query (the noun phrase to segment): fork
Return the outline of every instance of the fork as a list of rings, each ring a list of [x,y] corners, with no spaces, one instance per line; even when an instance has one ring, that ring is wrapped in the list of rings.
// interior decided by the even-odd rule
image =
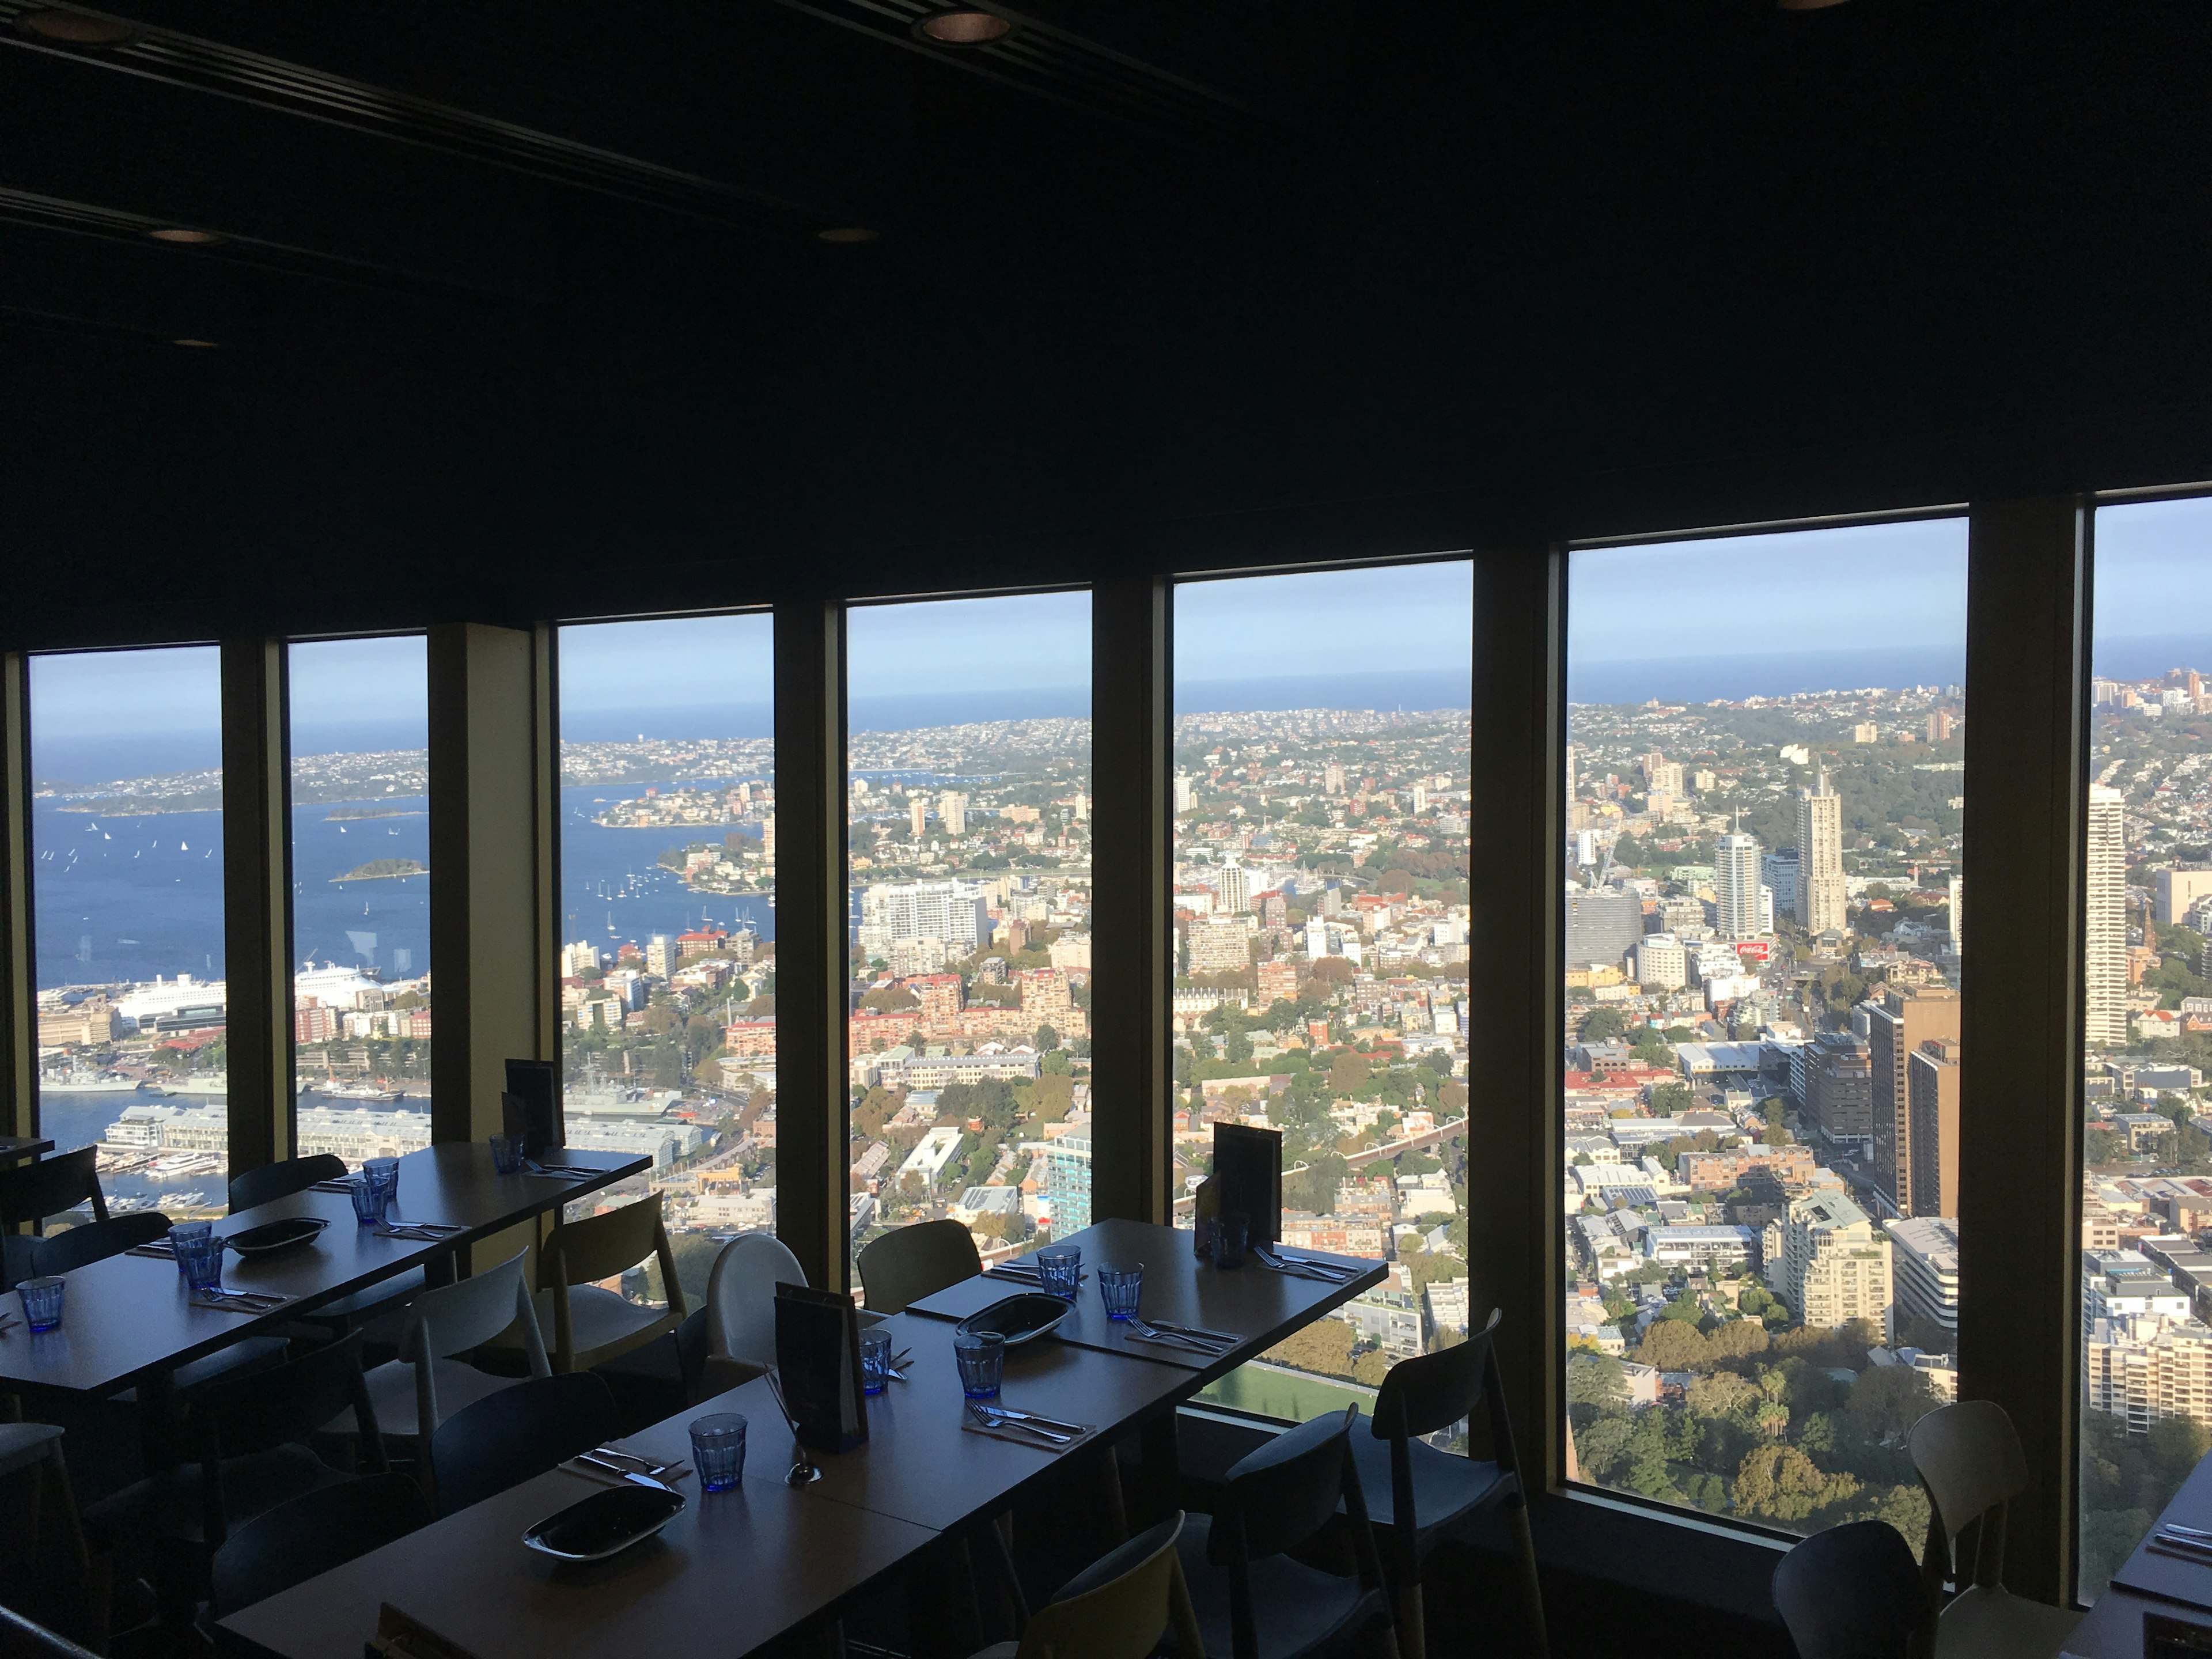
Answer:
[[[1220,1345],[1178,1333],[1170,1333],[1153,1326],[1133,1314],[1127,1321],[1133,1334],[1140,1339],[1179,1346],[1210,1356],[1225,1353],[1230,1345]]]
[[[987,1406],[983,1402],[972,1401],[968,1402],[969,1412],[982,1426],[992,1429],[1014,1428],[1039,1437],[1055,1444],[1066,1445],[1077,1437],[1046,1428],[1038,1424],[1018,1417],[1000,1408]]]

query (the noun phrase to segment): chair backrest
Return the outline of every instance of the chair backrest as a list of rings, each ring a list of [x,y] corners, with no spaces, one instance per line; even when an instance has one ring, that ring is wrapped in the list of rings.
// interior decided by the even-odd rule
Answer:
[[[539,1280],[541,1288],[589,1284],[618,1275],[653,1255],[665,1239],[661,1194],[655,1194],[583,1219],[562,1222],[553,1231],[540,1257]],[[672,1307],[680,1312],[684,1306],[681,1287],[671,1274],[667,1289]]]
[[[1909,1659],[1917,1636],[1927,1628],[1929,1607],[1917,1564],[1905,1540],[1887,1522],[1866,1520],[1831,1528],[1796,1544],[1775,1570],[1771,1589],[1774,1603],[1802,1659]]]
[[[426,1525],[431,1518],[428,1506],[412,1479],[388,1472],[313,1491],[270,1509],[231,1534],[215,1553],[211,1565],[212,1611],[221,1618],[341,1565]]]
[[[416,1385],[418,1434],[427,1439],[442,1419],[436,1397],[436,1359],[477,1347],[512,1327],[519,1325],[532,1376],[548,1376],[551,1370],[533,1304],[524,1280],[526,1249],[493,1267],[422,1291],[410,1307],[399,1347],[399,1358],[414,1367]]]
[[[206,1382],[189,1395],[187,1425],[196,1435],[201,1472],[204,1537],[210,1547],[221,1545],[228,1534],[221,1485],[222,1461],[293,1442],[312,1442],[325,1424],[351,1407],[369,1467],[381,1474],[386,1466],[361,1360],[362,1334],[357,1331],[338,1340],[308,1350],[279,1365]]]
[[[775,1288],[780,1282],[806,1285],[805,1272],[793,1253],[771,1233],[754,1232],[733,1238],[720,1251],[711,1270],[706,1299],[708,1352],[766,1366],[775,1364]]]
[[[98,1180],[95,1147],[88,1147],[55,1154],[33,1161],[0,1168],[0,1228],[12,1228],[25,1223],[35,1223],[89,1203],[96,1222],[109,1218]]]
[[[1493,1308],[1484,1328],[1470,1334],[1467,1341],[1434,1353],[1397,1361],[1386,1374],[1375,1402],[1371,1431],[1377,1438],[1399,1439],[1433,1434],[1471,1417],[1488,1395],[1498,1406],[1494,1340],[1503,1313]],[[1510,1446],[1493,1449],[1505,1467],[1510,1468]],[[1493,1430],[1505,1423],[1503,1412],[1493,1408]]]
[[[703,1306],[689,1313],[675,1332],[679,1371],[687,1403],[696,1403],[704,1396],[704,1379],[709,1352],[708,1311]]]
[[[233,1214],[308,1188],[319,1182],[341,1178],[349,1173],[343,1158],[327,1153],[298,1158],[265,1164],[238,1173],[230,1178],[228,1188],[228,1209]]]
[[[1953,1542],[1970,1526],[1978,1522],[1971,1565],[1960,1563],[1959,1579],[1993,1588],[2001,1583],[2007,1505],[2028,1486],[2028,1468],[2017,1432],[2002,1407],[1989,1400],[1959,1401],[1926,1413],[1913,1425],[1909,1437],[1910,1456],[1931,1499],[1930,1533],[1922,1564],[1924,1580],[1940,1600],[1943,1579],[1953,1563]]]
[[[1176,1547],[1186,1518],[1181,1511],[1120,1546],[1062,1586],[1051,1601],[1030,1617],[1021,1638],[1017,1659],[1146,1659],[1160,1646],[1163,1633],[1174,1627],[1176,1654],[1202,1659],[1203,1646]]]
[[[556,1374],[523,1382],[473,1403],[441,1424],[431,1440],[440,1514],[447,1516],[493,1496],[620,1435],[622,1424],[612,1395],[603,1377],[587,1371]]]
[[[981,1261],[971,1235],[962,1224],[948,1218],[908,1225],[887,1233],[866,1245],[857,1257],[867,1309],[873,1313],[896,1314],[915,1302],[981,1273]]]
[[[32,1242],[29,1272],[33,1276],[55,1276],[119,1254],[167,1235],[171,1225],[167,1218],[155,1212],[139,1212],[69,1228]]]
[[[1279,1436],[1236,1463],[1228,1473],[1209,1541],[1209,1559],[1217,1565],[1259,1559],[1295,1547],[1331,1522],[1345,1493],[1351,1462],[1348,1435],[1358,1413],[1354,1407],[1323,1415]],[[1358,1484],[1353,1473],[1349,1483],[1355,1492]]]

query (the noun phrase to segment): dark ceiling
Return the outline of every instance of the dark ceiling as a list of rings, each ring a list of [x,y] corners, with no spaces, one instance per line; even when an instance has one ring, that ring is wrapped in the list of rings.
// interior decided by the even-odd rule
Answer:
[[[171,1],[83,14],[132,23],[112,45],[58,44],[50,12],[0,0],[0,361],[5,361],[7,638],[35,644],[739,602],[816,580],[901,592],[1072,576],[1125,559],[1231,562],[1581,534],[2212,476],[2206,432],[2212,3],[1865,0],[1800,13],[1760,0],[1035,0],[998,47],[948,49],[909,32],[926,0]],[[173,228],[219,232],[212,245],[155,240]]]

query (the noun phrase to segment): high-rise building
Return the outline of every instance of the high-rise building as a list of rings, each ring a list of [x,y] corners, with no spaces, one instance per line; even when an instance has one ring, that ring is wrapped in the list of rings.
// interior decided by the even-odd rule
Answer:
[[[1814,934],[1842,930],[1845,924],[1845,896],[1841,857],[1841,798],[1832,791],[1822,770],[1814,789],[1801,793],[1798,805],[1796,908],[1798,922],[1807,932]]]
[[[1174,811],[1178,814],[1190,811],[1195,799],[1189,773],[1178,771],[1173,779],[1174,801]]]
[[[1948,881],[1948,899],[1949,915],[1949,930],[1954,951],[1963,955],[1963,875],[1952,875]]]
[[[649,974],[665,979],[671,975],[681,963],[680,948],[670,935],[655,933],[649,938],[646,952],[647,969]]]
[[[1759,935],[1760,848],[1757,838],[1736,830],[1718,837],[1715,860],[1716,928],[1724,939],[1743,939]]]
[[[915,793],[909,796],[908,804],[912,838],[918,842],[925,835],[929,799],[925,794]]]
[[[1907,1089],[1911,1144],[1912,1216],[1956,1216],[1958,1212],[1958,1133],[1960,1046],[1955,1042],[1940,1038],[1926,1041],[1907,1058]]]
[[[2199,900],[2212,895],[2212,869],[2162,868],[2151,871],[2154,919],[2160,927],[2185,925],[2187,911]]]
[[[941,827],[946,835],[957,836],[965,835],[965,816],[969,799],[964,793],[945,792],[938,796],[938,809]]]
[[[1217,888],[1222,912],[1232,915],[1249,910],[1250,872],[1240,865],[1231,863],[1219,871]]]
[[[1950,709],[1940,708],[1931,712],[1927,717],[1925,723],[1925,733],[1929,741],[1935,742],[1948,740],[1954,733],[1954,716]]]
[[[1869,721],[1855,724],[1852,732],[1853,743],[1862,744],[1876,743],[1879,739],[1879,728],[1876,723]]]
[[[1342,795],[1345,792],[1345,775],[1341,763],[1333,760],[1326,763],[1324,769],[1324,793],[1332,795]]]
[[[1846,1197],[1831,1191],[1816,1191],[1792,1200],[1784,1217],[1772,1226],[1779,1232],[1778,1247],[1771,1253],[1767,1278],[1810,1330],[1826,1330],[1854,1319],[1866,1319],[1887,1337],[1892,1299],[1893,1253],[1891,1239]]]
[[[1881,1004],[1868,1003],[1871,1133],[1873,1173],[1877,1200],[1887,1214],[1902,1217],[1939,1212],[1932,1206],[1917,1206],[1908,1067],[1911,1056],[1929,1041],[1947,1039],[1955,1043],[1961,1036],[1960,994],[1948,987],[1896,987],[1888,990]]]
[[[2094,783],[2089,789],[2087,831],[2087,896],[2084,937],[2085,1036],[2089,1043],[2117,1046],[2125,1042],[2128,963],[2124,798],[2118,790]]]
[[[1893,1243],[1893,1280],[1899,1324],[1916,1316],[1927,1319],[1942,1328],[1955,1343],[1959,1307],[1958,1263],[1959,1242],[1954,1218],[1932,1217],[1888,1221],[1884,1226]]]
[[[763,861],[772,866],[775,863],[776,853],[775,838],[775,815],[770,812],[763,818],[761,854]]]
[[[889,939],[937,939],[967,952],[991,938],[986,891],[981,884],[955,880],[873,884],[862,892],[862,927],[881,927]]]
[[[1570,965],[1586,966],[1593,963],[1619,966],[1624,956],[1644,935],[1641,901],[1636,894],[1608,890],[1570,890],[1566,896],[1565,961]]]
[[[1821,1032],[1804,1049],[1806,1075],[1802,1097],[1807,1116],[1829,1143],[1863,1150],[1871,1136],[1871,1066],[1869,1043],[1850,1032]]]
[[[1786,848],[1762,855],[1760,862],[1760,880],[1771,890],[1776,910],[1795,915],[1798,902],[1800,854],[1796,848]]]

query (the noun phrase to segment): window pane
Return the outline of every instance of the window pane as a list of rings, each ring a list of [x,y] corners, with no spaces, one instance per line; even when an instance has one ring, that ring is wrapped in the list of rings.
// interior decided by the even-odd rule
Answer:
[[[1917,1542],[1928,1513],[1904,1443],[1912,1421],[1956,1392],[1958,1117],[1966,526],[1953,519],[1576,552],[1571,562],[1565,915],[1566,1391],[1572,1478],[1795,1533],[1879,1516]]]
[[[664,1188],[680,1277],[693,1299],[702,1299],[718,1237],[775,1226],[773,629],[769,617],[756,614],[567,626],[559,630],[562,1062],[568,1142],[575,1146],[653,1155],[653,1186]],[[630,1294],[662,1301],[657,1267],[631,1275]],[[640,1195],[628,1182],[593,1200],[601,1209]]]
[[[1091,599],[1075,592],[856,607],[848,615],[848,848],[851,871],[851,1237],[854,1251],[888,1229],[949,1216],[969,1227],[986,1256],[1002,1256],[1090,1224]]]
[[[292,949],[298,1153],[336,1153],[351,1164],[426,1147],[430,1139],[431,973],[429,924],[427,643],[422,635],[297,643],[288,647],[294,899]]]
[[[1365,1406],[1393,1361],[1463,1341],[1469,1320],[1465,1194],[1472,564],[1454,562],[1182,583],[1175,594],[1174,1195],[1177,1224],[1189,1226],[1193,1190],[1211,1171],[1214,1125],[1247,1123],[1282,1133],[1284,1243],[1390,1262],[1384,1283],[1209,1388],[1205,1396],[1237,1408],[1300,1420],[1355,1398]]]
[[[2211,1255],[2199,1247],[2212,1220],[2212,1120],[2203,1116],[2204,1074],[2212,1066],[2212,963],[2204,948],[2212,927],[2212,826],[2207,826],[2208,768],[2212,759],[2212,502],[2203,499],[2100,507],[2097,516],[2084,958],[2087,1099],[2081,1230],[2085,1398],[2081,1468],[2079,1596],[2094,1601],[2212,1442]]]
[[[210,646],[33,657],[30,665],[33,866],[41,1131],[64,1150],[100,1144],[102,1186],[112,1210],[158,1206],[173,1216],[223,1213],[228,1150],[224,1012],[224,932],[219,651]]]

